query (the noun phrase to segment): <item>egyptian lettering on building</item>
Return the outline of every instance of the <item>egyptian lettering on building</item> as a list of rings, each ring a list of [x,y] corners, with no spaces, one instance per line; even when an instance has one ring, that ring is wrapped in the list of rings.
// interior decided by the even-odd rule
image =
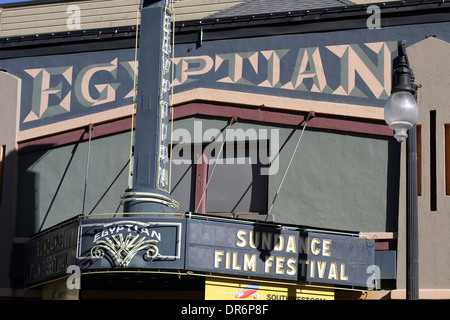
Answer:
[[[90,108],[113,103],[117,101],[132,98],[134,91],[131,85],[134,78],[135,61],[127,61],[119,62],[117,57],[104,63],[92,64],[86,66],[75,74],[73,65],[69,65],[56,67],[43,67],[23,70],[31,78],[32,84],[31,90],[22,94],[32,94],[31,105],[27,106],[22,106],[22,110],[28,110],[23,121],[24,123],[65,113],[70,113],[74,104],[81,107]],[[117,96],[117,89],[126,85],[130,89],[121,96]],[[128,75],[128,78],[122,77],[120,80],[117,75],[120,68],[124,69]],[[95,83],[94,81],[99,75],[108,82],[103,83]],[[29,84],[29,79],[25,78],[25,85]]]
[[[373,43],[337,45],[291,49],[281,49],[220,54],[182,57],[175,58],[176,74],[174,81],[174,86],[182,85],[190,82],[201,81],[201,75],[212,73],[219,75],[219,69],[225,69],[225,77],[218,76],[214,78],[215,82],[246,85],[267,88],[274,88],[336,95],[366,97],[367,98],[386,99],[391,89],[391,55],[393,51],[392,43],[381,42]],[[330,53],[337,58],[332,62],[323,58],[324,53]],[[366,94],[356,80],[359,76],[368,90]],[[369,49],[376,58],[375,62],[363,49]],[[339,85],[332,85],[329,80],[337,77]],[[337,75],[330,70],[338,70]],[[330,63],[334,63],[333,67]]]
[[[168,91],[172,85],[175,94],[195,88],[207,88],[234,91],[241,91],[302,98],[331,100],[341,97],[363,98],[358,102],[373,106],[375,101],[382,100],[388,97],[391,87],[392,54],[396,47],[390,42],[373,42],[360,44],[351,44],[266,50],[244,51],[240,52],[238,47],[233,53],[220,53],[226,50],[218,45],[199,55],[188,55],[185,50],[178,50],[173,61],[174,70],[173,81],[164,84]],[[132,103],[138,68],[133,49],[125,50],[96,52],[22,59],[11,66],[22,79],[21,129],[47,124],[128,105]]]

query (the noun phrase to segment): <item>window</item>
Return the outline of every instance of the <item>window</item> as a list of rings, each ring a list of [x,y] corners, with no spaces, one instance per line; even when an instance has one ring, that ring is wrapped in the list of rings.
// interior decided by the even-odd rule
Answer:
[[[445,137],[445,185],[446,195],[450,195],[450,124],[446,124],[444,125]]]
[[[0,150],[0,206],[2,203],[2,192],[4,173],[4,165],[6,153],[6,145],[1,145]]]
[[[417,138],[417,172],[418,196],[422,196],[422,128],[421,124],[416,126]]]
[[[437,171],[436,164],[437,166],[436,151],[436,110],[431,110],[430,113],[430,211],[437,211]]]
[[[257,213],[261,214],[267,212],[268,180],[268,176],[260,174],[263,166],[258,160],[258,146],[241,143],[243,144],[237,144],[227,145],[218,158],[216,153],[218,149],[217,147],[212,155],[207,154],[208,160],[208,179],[209,183],[206,192],[206,212],[215,213]]]
[[[217,214],[226,213],[255,214],[265,214],[267,210],[268,184],[268,176],[261,170],[268,165],[260,161],[259,153],[267,152],[267,141],[248,142],[226,143],[221,150],[221,143],[215,143],[199,146],[179,144],[173,148],[172,163],[172,195],[180,204],[180,212],[193,212]]]

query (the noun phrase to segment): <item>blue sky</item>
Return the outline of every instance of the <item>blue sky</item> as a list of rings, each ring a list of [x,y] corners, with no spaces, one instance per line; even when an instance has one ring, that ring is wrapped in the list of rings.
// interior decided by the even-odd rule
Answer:
[[[12,3],[21,2],[29,2],[34,0],[0,0],[0,4]]]

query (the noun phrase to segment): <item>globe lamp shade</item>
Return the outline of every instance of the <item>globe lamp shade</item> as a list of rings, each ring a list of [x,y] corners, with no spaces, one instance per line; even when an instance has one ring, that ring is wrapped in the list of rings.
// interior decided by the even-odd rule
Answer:
[[[394,132],[394,136],[398,142],[403,142],[408,136],[407,131],[417,123],[418,115],[418,108],[417,101],[411,93],[406,91],[392,93],[385,105],[384,112],[384,117],[385,121]]]

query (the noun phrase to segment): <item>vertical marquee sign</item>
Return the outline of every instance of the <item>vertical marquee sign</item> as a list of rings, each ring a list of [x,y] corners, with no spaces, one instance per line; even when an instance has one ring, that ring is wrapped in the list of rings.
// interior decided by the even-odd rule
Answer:
[[[162,78],[160,90],[160,108],[161,112],[160,121],[159,157],[158,170],[158,189],[170,192],[170,162],[168,149],[169,143],[169,137],[171,130],[169,130],[169,110],[171,93],[172,73],[171,63],[173,59],[172,40],[172,18],[173,12],[171,8],[172,4],[171,0],[167,0],[164,12],[163,31],[162,54],[161,64],[162,66]]]
[[[170,99],[171,95],[173,40],[172,32],[174,19],[172,7],[172,0],[164,0],[156,1],[144,1],[144,6],[141,11],[141,18],[139,52],[139,64],[135,137],[134,154],[134,166],[133,187],[123,194],[124,212],[151,212],[172,213],[178,208],[178,204],[170,195],[170,171],[169,146],[171,131],[169,127],[169,110],[171,106]]]

